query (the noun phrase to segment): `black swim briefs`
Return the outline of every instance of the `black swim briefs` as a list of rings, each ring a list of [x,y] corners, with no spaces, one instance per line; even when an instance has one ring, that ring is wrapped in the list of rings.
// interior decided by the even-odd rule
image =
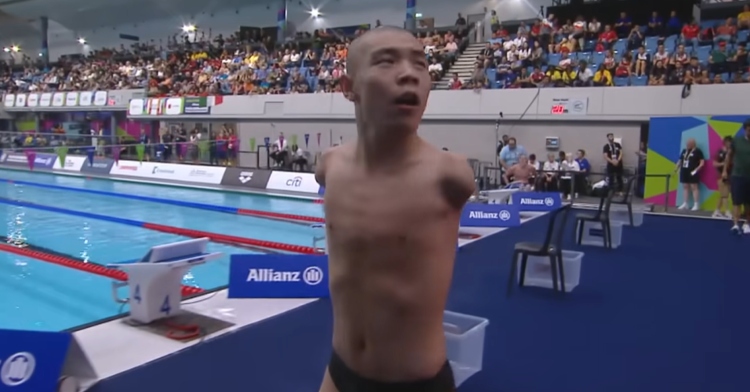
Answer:
[[[433,377],[429,379],[406,382],[390,383],[371,380],[360,376],[350,369],[334,351],[329,362],[328,371],[333,382],[339,392],[456,392],[455,383],[452,370],[447,360],[439,372]]]

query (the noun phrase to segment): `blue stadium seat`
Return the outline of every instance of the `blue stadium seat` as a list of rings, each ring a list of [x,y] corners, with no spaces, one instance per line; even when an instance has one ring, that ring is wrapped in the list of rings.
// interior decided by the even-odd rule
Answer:
[[[605,57],[605,53],[603,52],[596,52],[592,54],[591,58],[591,62],[599,64],[604,62]]]
[[[635,77],[631,78],[631,85],[634,86],[647,86],[648,82],[648,77],[646,76],[637,76],[639,77]]]
[[[659,37],[646,37],[645,41],[645,45],[647,49],[651,50],[655,50],[658,46]]]
[[[627,41],[623,39],[619,39],[614,43],[613,47],[614,51],[619,52],[623,52],[627,50]]]
[[[664,43],[665,47],[669,52],[673,52],[675,49],[677,45],[678,37],[677,35],[672,35],[666,38]]]
[[[712,48],[711,46],[699,46],[695,51],[695,56],[697,56],[700,62],[704,62],[708,61],[708,58],[710,55]]]
[[[549,65],[557,66],[561,60],[562,56],[560,54],[554,53],[555,54],[551,53],[548,56],[548,61],[547,61]]]
[[[619,87],[628,86],[630,83],[630,78],[628,77],[615,77],[614,80],[614,85]]]
[[[742,30],[737,33],[737,41],[740,42],[747,42],[750,35],[750,30]]]

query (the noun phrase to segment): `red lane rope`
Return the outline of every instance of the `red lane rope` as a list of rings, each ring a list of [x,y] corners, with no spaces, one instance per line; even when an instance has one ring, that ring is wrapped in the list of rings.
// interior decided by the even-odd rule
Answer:
[[[242,237],[213,233],[196,230],[168,226],[146,222],[141,227],[162,232],[196,238],[204,238],[206,237],[215,242],[232,243],[247,245],[262,248],[278,250],[289,252],[305,254],[319,254],[318,250],[312,247],[288,244],[246,238]]]
[[[306,222],[317,223],[324,223],[325,219],[320,217],[316,217],[300,215],[292,214],[280,213],[263,211],[244,209],[238,209],[237,212],[239,215],[243,215],[259,217],[290,220]]]
[[[92,263],[88,263],[73,259],[25,248],[21,248],[5,244],[0,244],[0,251],[4,251],[10,253],[39,260],[85,272],[119,281],[128,281],[128,275],[123,271],[107,267]],[[182,285],[182,296],[189,296],[203,292],[204,290],[197,287],[187,286]]]

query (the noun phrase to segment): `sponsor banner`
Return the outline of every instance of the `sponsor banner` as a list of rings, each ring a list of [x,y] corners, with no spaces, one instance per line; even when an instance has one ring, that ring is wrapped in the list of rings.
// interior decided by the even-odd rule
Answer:
[[[160,115],[164,113],[165,104],[166,100],[159,98],[152,98],[146,100],[146,105],[145,114],[152,115]]]
[[[166,98],[164,105],[164,109],[163,113],[167,115],[178,115],[182,114],[183,108],[183,98]]]
[[[93,102],[94,106],[105,106],[107,105],[108,95],[107,91],[97,91],[94,93],[94,97]]]
[[[184,109],[184,114],[210,114],[210,109],[209,102],[207,97],[185,97],[182,102]]]
[[[494,204],[468,203],[464,208],[461,215],[460,224],[461,227],[516,227],[521,225],[519,208],[515,205],[503,204]]]
[[[93,103],[93,98],[94,92],[86,91],[82,92],[80,92],[79,96],[79,100],[78,104],[81,106],[91,106]]]
[[[111,167],[110,174],[115,175],[177,181],[219,185],[222,181],[226,168],[224,167],[173,164],[153,162],[121,161]]]
[[[328,255],[318,255],[244,254],[231,256],[228,298],[325,298],[329,296],[328,281]]]
[[[53,93],[42,93],[40,96],[39,102],[39,106],[42,107],[48,107],[51,105]]]
[[[16,97],[15,94],[6,94],[4,97],[4,106],[7,107],[13,107],[15,104]]]
[[[78,106],[79,96],[78,92],[67,92],[66,95],[65,106]]]
[[[52,106],[55,107],[60,107],[64,106],[65,102],[65,96],[66,94],[62,92],[57,92],[59,93],[53,93],[52,96]]]
[[[0,330],[0,339],[3,343],[0,347],[0,390],[5,391],[31,392],[44,391],[58,391],[59,383],[68,354],[75,342],[70,333],[11,330]]]
[[[52,169],[58,159],[56,155],[52,154],[41,153],[36,155],[34,162],[34,169]],[[4,164],[14,166],[19,166],[28,167],[28,159],[24,153],[8,153],[5,157]]]
[[[128,111],[128,115],[133,116],[138,116],[147,114],[145,111],[146,100],[138,98],[136,99],[131,99],[129,102]]]
[[[61,166],[59,156],[55,161],[53,166],[53,170],[77,171],[76,172],[80,171],[84,163],[88,164],[86,157],[76,156],[66,156],[65,163],[64,167]]]
[[[25,107],[26,105],[26,101],[27,95],[25,94],[17,94],[16,98],[15,107]]]
[[[30,107],[35,107],[39,106],[39,94],[35,93],[29,93],[27,99],[27,106]]]
[[[81,157],[75,157],[78,158],[82,158],[83,160],[82,166],[80,168],[80,172],[85,173],[105,175],[109,174],[111,170],[114,165],[114,160],[109,158],[94,157],[93,163],[91,165],[87,158]]]
[[[516,192],[511,195],[511,203],[519,208],[520,211],[550,211],[559,209],[562,205],[562,201],[560,193],[554,192]]]
[[[320,187],[316,181],[313,173],[273,171],[269,179],[266,189],[271,190],[287,191],[305,193],[318,194]]]
[[[588,98],[552,98],[552,105],[550,110],[550,114],[557,115],[586,115],[588,110]]]
[[[229,167],[231,168],[227,168],[221,181],[221,185],[229,186],[253,188],[256,189],[265,189],[271,176],[272,171],[257,169],[259,170],[248,169],[244,169]]]

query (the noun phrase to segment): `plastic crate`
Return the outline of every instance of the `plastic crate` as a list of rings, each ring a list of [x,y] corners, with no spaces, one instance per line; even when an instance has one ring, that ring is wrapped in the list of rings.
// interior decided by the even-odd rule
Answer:
[[[551,271],[550,257],[531,256],[528,257],[525,277],[524,282],[524,286],[530,286],[541,287],[550,289],[554,288]],[[581,252],[562,250],[563,262],[563,268],[565,283],[565,291],[570,292],[579,285],[582,261],[584,254],[585,253]],[[521,264],[521,256],[519,255],[517,270],[519,274],[517,278],[520,282]]]
[[[602,225],[600,222],[593,222],[587,221],[585,222],[579,222],[579,226],[583,223],[584,227],[581,245],[604,247],[604,243]],[[610,221],[611,235],[611,245],[613,249],[617,248],[622,244],[623,223],[615,221]]]
[[[447,311],[445,311],[443,321],[446,340],[447,356],[454,374],[455,383],[457,387],[474,374],[482,370],[485,335],[485,330],[490,321],[483,318]]]
[[[619,209],[615,210],[610,210],[610,221],[615,222],[621,222],[623,225],[628,226],[630,225],[630,220],[629,215],[626,209]],[[644,216],[644,212],[633,210],[633,226],[638,227],[643,224]]]

